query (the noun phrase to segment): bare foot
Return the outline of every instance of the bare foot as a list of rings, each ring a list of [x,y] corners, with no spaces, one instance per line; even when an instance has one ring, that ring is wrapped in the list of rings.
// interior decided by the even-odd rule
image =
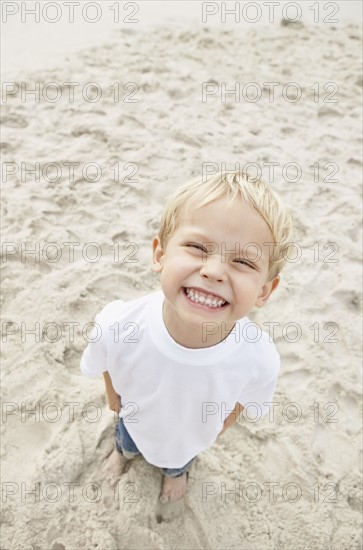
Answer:
[[[173,478],[165,476],[163,476],[163,483],[160,497],[159,499],[160,503],[164,504],[178,500],[182,498],[186,494],[187,488],[187,474],[185,473],[181,476]]]
[[[106,479],[109,483],[112,488],[118,481],[125,469],[126,464],[128,460],[120,453],[115,449],[111,453],[107,458],[102,468],[102,470],[105,475]]]

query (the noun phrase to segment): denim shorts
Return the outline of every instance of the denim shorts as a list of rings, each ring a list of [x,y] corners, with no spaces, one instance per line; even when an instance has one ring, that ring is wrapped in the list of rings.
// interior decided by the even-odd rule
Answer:
[[[136,445],[132,439],[126,428],[122,418],[119,418],[115,431],[115,439],[116,447],[117,451],[121,453],[125,458],[129,459],[133,458],[138,455],[141,454]],[[195,459],[195,457],[181,468],[174,469],[166,468],[160,468],[163,474],[168,477],[178,477],[182,475],[187,472],[190,468],[192,464]]]

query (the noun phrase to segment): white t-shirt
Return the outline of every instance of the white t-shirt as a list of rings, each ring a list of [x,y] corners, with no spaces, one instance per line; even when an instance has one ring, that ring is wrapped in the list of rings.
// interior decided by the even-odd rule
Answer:
[[[162,468],[180,468],[215,442],[226,418],[238,402],[244,406],[248,405],[248,418],[261,416],[269,410],[263,403],[272,401],[280,365],[280,357],[273,342],[269,341],[269,336],[246,317],[236,322],[235,328],[222,342],[208,348],[190,349],[177,344],[165,327],[162,311],[164,293],[160,290],[131,301],[116,300],[107,304],[96,317],[92,336],[95,340],[86,347],[81,360],[81,370],[85,375],[96,376],[108,371],[115,391],[121,396],[122,406],[120,414],[130,435],[141,453],[149,463]]]

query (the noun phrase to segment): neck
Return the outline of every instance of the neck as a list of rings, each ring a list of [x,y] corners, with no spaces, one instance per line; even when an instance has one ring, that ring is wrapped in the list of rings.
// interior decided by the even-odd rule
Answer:
[[[164,300],[162,312],[164,324],[169,334],[176,343],[186,348],[194,349],[209,348],[225,340],[233,329],[235,325],[234,323],[228,325],[225,323],[218,324],[214,322],[213,323],[204,323],[198,328],[181,323],[178,323],[169,313]]]

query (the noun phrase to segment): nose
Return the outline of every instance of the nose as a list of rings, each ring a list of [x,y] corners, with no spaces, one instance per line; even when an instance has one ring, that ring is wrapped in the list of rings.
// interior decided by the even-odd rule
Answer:
[[[215,254],[207,257],[203,259],[202,265],[200,269],[200,275],[204,278],[209,279],[215,281],[222,282],[226,279],[225,270],[226,264],[222,260],[222,259],[219,255]]]

